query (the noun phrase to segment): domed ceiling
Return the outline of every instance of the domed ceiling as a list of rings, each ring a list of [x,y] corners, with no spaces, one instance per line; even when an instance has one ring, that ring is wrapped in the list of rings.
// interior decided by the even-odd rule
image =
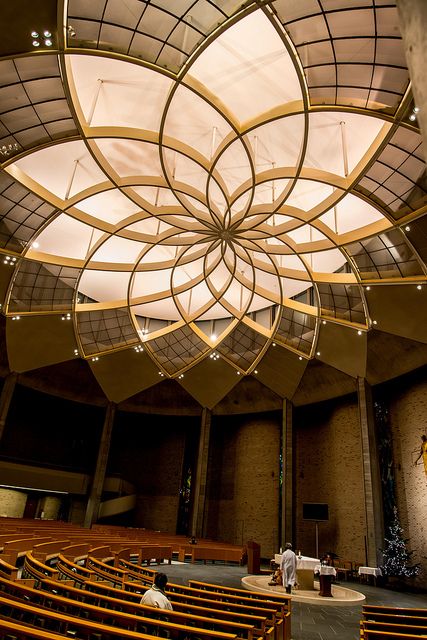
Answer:
[[[354,378],[367,375],[369,334],[379,331],[427,344],[426,264],[427,236],[425,164],[394,3],[369,0],[284,0],[240,3],[229,0],[100,0],[26,3],[20,16],[9,15],[11,30],[0,59],[0,196],[0,281],[10,370],[24,372],[75,359],[85,359],[108,399],[119,402],[172,377],[201,404],[212,408],[246,376],[251,375],[280,396],[292,398],[309,364],[318,360]]]

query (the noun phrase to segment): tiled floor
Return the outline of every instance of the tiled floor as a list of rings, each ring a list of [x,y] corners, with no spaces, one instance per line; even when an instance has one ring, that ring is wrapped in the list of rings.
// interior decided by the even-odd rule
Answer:
[[[359,623],[361,615],[361,605],[343,607],[306,605],[294,602],[292,606],[292,640],[354,640],[359,639]],[[241,587],[241,578],[247,574],[246,567],[239,567],[215,564],[206,564],[175,563],[171,565],[165,565],[160,569],[166,573],[170,581],[186,585],[189,579],[206,581],[236,587]],[[366,595],[366,604],[396,605],[410,607],[427,607],[427,594],[415,594],[403,593],[369,585],[351,582],[341,584],[360,591]]]

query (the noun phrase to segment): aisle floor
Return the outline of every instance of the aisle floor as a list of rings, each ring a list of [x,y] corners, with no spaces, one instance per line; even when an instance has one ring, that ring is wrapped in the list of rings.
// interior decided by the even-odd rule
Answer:
[[[359,639],[359,624],[361,616],[361,605],[342,607],[311,605],[294,602],[292,606],[292,640],[354,640]],[[187,584],[189,579],[199,580],[241,588],[241,578],[247,575],[247,568],[220,564],[184,563],[174,563],[170,565],[163,565],[160,569],[156,564],[153,568],[164,571],[168,576],[170,581],[180,584]],[[342,586],[347,586],[366,594],[366,604],[376,604],[388,606],[419,607],[427,607],[427,594],[417,594],[405,593],[355,582],[341,582]]]

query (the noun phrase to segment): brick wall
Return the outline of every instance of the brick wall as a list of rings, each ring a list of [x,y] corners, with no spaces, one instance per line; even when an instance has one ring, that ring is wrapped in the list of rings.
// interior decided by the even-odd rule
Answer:
[[[361,442],[357,398],[352,396],[299,409],[294,411],[295,457],[295,546],[305,555],[315,557],[315,523],[302,520],[303,503],[327,503],[329,507],[329,521],[319,523],[319,555],[332,550],[343,560],[353,560],[365,563],[365,535],[366,521],[365,514]]]
[[[253,539],[261,545],[261,556],[270,558],[278,549],[279,467],[281,417],[279,413],[248,416],[220,417],[212,422],[205,528],[207,536],[232,543],[241,544]]]
[[[27,495],[24,493],[16,490],[0,488],[0,517],[5,517],[22,518],[23,516],[27,499]]]
[[[420,436],[427,433],[427,377],[425,373],[418,379],[412,375],[400,381],[399,385],[389,386],[388,390],[390,413],[390,424],[392,432],[393,450],[397,505],[400,522],[404,530],[404,537],[409,539],[408,548],[414,551],[412,561],[422,563],[422,574],[413,582],[418,586],[427,588],[427,477],[424,471],[424,467],[420,460],[418,465],[414,467],[414,462],[420,452],[421,440]]]

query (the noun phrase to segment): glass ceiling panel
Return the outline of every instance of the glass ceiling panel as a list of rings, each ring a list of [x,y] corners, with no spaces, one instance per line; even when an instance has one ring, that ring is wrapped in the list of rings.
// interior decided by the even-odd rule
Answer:
[[[105,181],[106,177],[95,161],[82,141],[70,141],[49,147],[17,160],[16,165],[32,179],[43,184],[53,194],[63,199],[67,199],[94,185]]]
[[[136,332],[128,308],[118,309],[83,312],[77,313],[77,328],[79,336],[85,355],[91,355],[130,345],[135,344],[139,341],[138,336]]]
[[[126,300],[131,272],[91,270],[87,269],[83,271],[78,287],[79,292],[90,298],[99,302],[109,302],[113,300]]]
[[[359,287],[355,285],[331,284],[326,284],[320,283],[317,285],[320,301],[321,310],[323,315],[330,315],[338,319],[341,319],[361,324],[366,324],[366,318],[360,291]]]
[[[73,55],[67,57],[67,68],[72,75],[78,99],[86,121],[90,126],[105,126],[112,125],[120,127],[133,127],[155,131],[159,131],[161,114],[169,90],[171,86],[171,80],[164,75],[138,65],[102,57]]]
[[[47,203],[14,180],[4,172],[0,170],[0,246],[6,250],[13,251],[20,253],[27,245],[42,225],[56,214],[58,210]]]
[[[19,264],[14,279],[9,302],[9,311],[15,312],[71,310],[76,284],[81,270],[60,266],[40,263],[28,260],[22,260]]]
[[[142,177],[146,180],[148,176],[162,176],[163,174],[160,162],[158,145],[136,141],[117,139],[104,139],[96,138],[96,144],[106,162],[106,171],[111,167],[120,177],[133,176]]]
[[[140,207],[133,202],[120,191],[117,189],[112,189],[97,194],[79,202],[76,208],[88,214],[101,221],[116,224],[123,221],[128,217],[141,211]]]
[[[23,149],[28,149],[42,143],[49,142],[59,137],[68,137],[77,134],[77,130],[72,118],[61,81],[61,77],[57,57],[53,55],[39,56],[37,60],[33,57],[26,57],[0,62],[0,148],[4,145],[16,145],[10,156]],[[51,123],[51,127],[46,127],[47,123]]]
[[[166,371],[170,376],[174,375],[201,357],[209,351],[208,345],[204,342],[194,333],[190,327],[184,327],[168,333],[161,337],[154,340],[150,340],[145,343],[154,356],[156,360]]]
[[[153,62],[160,65],[172,57],[164,53],[166,49],[175,52],[176,70],[184,63],[195,46],[202,41],[209,32],[214,29],[242,6],[242,2],[213,0],[182,0],[178,3],[165,2],[160,0],[128,0],[126,4],[119,0],[96,0],[90,3],[79,0],[70,0],[68,4],[68,19],[73,26],[75,35],[68,34],[68,47],[86,47],[122,53]]]
[[[374,202],[378,202],[393,218],[397,220],[406,214],[419,208],[427,202],[427,184],[425,163],[421,137],[419,133],[401,125],[374,164],[369,169],[356,188],[362,193],[369,196]]]
[[[0,247],[11,276],[15,269],[14,304],[36,313],[60,309],[65,297],[71,306],[77,285],[81,302],[102,302],[103,311],[79,318],[79,332],[86,356],[125,347],[144,337],[147,326],[161,334],[147,351],[163,371],[175,376],[213,350],[193,332],[194,322],[226,322],[222,339],[223,357],[239,371],[249,373],[269,343],[256,329],[270,331],[280,312],[279,343],[313,358],[317,317],[277,306],[289,297],[318,310],[317,291],[325,315],[351,323],[365,323],[360,282],[380,278],[424,278],[421,207],[426,205],[427,185],[418,122],[407,120],[413,106],[406,97],[404,118],[393,116],[409,83],[394,3],[354,0],[278,0],[268,4],[227,0],[128,0],[70,0],[66,24],[72,25],[60,70],[58,55],[39,53],[0,62],[0,163],[10,175],[0,174]],[[74,281],[62,292],[69,263],[75,268]],[[304,69],[309,91],[299,80],[299,68]],[[361,176],[355,187],[351,173],[357,166]],[[392,227],[389,232],[372,236],[374,228]],[[409,212],[415,220],[411,226],[400,218]],[[184,325],[169,335],[171,321]],[[20,264],[20,254],[28,248],[26,264]],[[139,315],[134,329],[132,312]]]
[[[400,35],[396,26],[398,22],[395,6],[380,6],[373,0],[361,2],[329,2],[317,0],[298,2],[279,0],[274,5],[280,20],[290,35],[302,62],[307,80],[311,102],[315,104],[323,103],[358,106],[376,110],[395,112],[409,83]]]
[[[241,322],[223,341],[217,348],[217,352],[222,356],[234,363],[240,370],[247,371],[251,367],[266,345],[267,341],[265,337]]]
[[[224,117],[205,99],[184,86],[179,86],[175,92],[168,110],[164,126],[164,134],[182,142],[199,151],[207,160],[211,160],[220,144],[232,130]]]
[[[97,240],[101,237],[102,232],[66,214],[62,213],[43,229],[37,237],[38,250],[57,256],[68,258],[85,259]]]
[[[310,131],[309,140],[303,166],[322,169],[341,176],[348,175],[362,158],[383,127],[383,123],[380,119],[349,113],[316,113],[310,114]]]
[[[275,335],[275,339],[306,355],[310,354],[312,349],[315,333],[316,321],[316,317],[286,307],[282,307],[282,315]]]
[[[285,51],[282,41],[268,19],[260,12],[256,12],[246,17],[223,33],[210,47],[205,50],[190,68],[190,74],[202,83],[226,105],[240,122],[245,121],[278,106],[302,97],[300,85],[293,63]]]
[[[361,278],[365,280],[373,278],[395,278],[411,276],[422,275],[423,271],[421,266],[414,252],[406,240],[404,235],[399,229],[395,229],[387,233],[346,246],[345,249],[354,260],[359,270]]]

